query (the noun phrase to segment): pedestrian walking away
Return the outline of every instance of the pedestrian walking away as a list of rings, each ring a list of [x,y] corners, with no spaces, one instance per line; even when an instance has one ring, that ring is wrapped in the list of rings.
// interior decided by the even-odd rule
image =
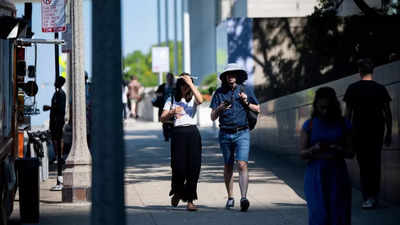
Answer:
[[[136,76],[132,76],[131,80],[128,86],[128,90],[129,96],[131,116],[133,118],[137,118],[139,117],[138,112],[139,102],[141,101],[142,97],[141,93],[142,89],[142,85],[139,82]]]
[[[166,83],[161,84],[157,89],[156,92],[156,97],[153,103],[154,107],[158,107],[158,115],[160,119],[163,111],[165,103],[169,97],[173,95],[175,87],[175,82],[174,75],[171,73],[167,73],[166,78]],[[163,134],[164,138],[165,141],[169,141],[171,133],[171,130],[173,126],[173,122],[171,121],[165,121],[167,122],[162,123]]]
[[[55,88],[55,92],[53,95],[51,102],[51,106],[44,106],[44,110],[50,110],[50,122],[49,126],[52,138],[52,140],[57,159],[57,181],[56,185],[50,190],[58,191],[62,190],[63,186],[63,178],[62,174],[63,164],[64,160],[63,159],[62,145],[63,129],[65,122],[66,95],[62,88],[65,82],[65,78],[58,76],[54,84]]]
[[[180,200],[187,202],[187,210],[192,211],[198,210],[193,201],[198,199],[197,192],[197,187],[201,166],[202,145],[200,134],[196,126],[197,122],[195,118],[197,108],[203,101],[201,94],[195,86],[189,74],[183,72],[177,80],[175,94],[166,101],[161,117],[161,122],[165,122],[173,118],[174,124],[171,137],[171,163],[172,171],[170,196],[172,196],[171,201],[171,205],[175,207],[178,205]]]
[[[122,84],[122,108],[123,120],[126,120],[128,117],[128,109],[127,111],[128,103],[128,87],[124,80]]]
[[[360,170],[361,189],[363,197],[362,209],[371,209],[376,207],[378,203],[378,197],[380,189],[381,165],[381,155],[382,145],[390,146],[392,135],[392,116],[390,106],[391,98],[386,88],[373,80],[373,71],[374,67],[371,59],[363,59],[358,61],[358,67],[361,78],[361,80],[354,83],[349,86],[346,91],[343,99],[346,103],[346,117],[351,121],[353,128],[353,144]]]
[[[210,106],[212,109],[211,116],[212,122],[219,118],[220,125],[219,138],[220,147],[224,158],[224,179],[226,188],[228,195],[228,199],[226,205],[227,210],[234,207],[233,182],[233,170],[235,161],[237,162],[239,170],[239,183],[241,194],[240,206],[242,211],[247,211],[250,205],[247,195],[248,183],[248,160],[250,149],[250,137],[248,120],[247,115],[247,110],[251,110],[255,112],[260,112],[259,102],[250,88],[244,86],[243,82],[247,79],[247,73],[242,67],[237,64],[229,64],[225,66],[224,70],[219,77],[222,83],[221,87],[217,89],[212,98]]]
[[[307,165],[304,180],[304,187],[307,204],[309,219],[309,225],[320,225],[324,224],[341,225],[351,225],[351,186],[345,161],[344,158],[352,158],[354,155],[351,149],[351,127],[350,122],[344,119],[339,102],[333,89],[329,87],[322,87],[316,91],[311,118],[304,123],[301,131],[300,140],[300,155],[302,159],[307,160]]]

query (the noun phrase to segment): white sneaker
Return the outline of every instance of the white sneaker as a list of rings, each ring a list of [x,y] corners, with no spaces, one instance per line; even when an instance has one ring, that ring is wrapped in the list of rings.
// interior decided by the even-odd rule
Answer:
[[[57,176],[57,179],[58,183],[62,185],[63,183],[63,176]]]
[[[61,191],[63,189],[63,185],[62,184],[58,184],[56,185],[49,190],[53,191]]]

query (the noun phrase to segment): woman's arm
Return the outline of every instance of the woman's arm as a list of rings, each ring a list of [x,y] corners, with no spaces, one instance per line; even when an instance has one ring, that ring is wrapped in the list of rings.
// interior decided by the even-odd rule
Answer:
[[[175,109],[170,109],[172,110],[163,110],[163,111],[160,117],[160,121],[163,123],[167,122],[168,120],[174,116],[175,116]]]
[[[309,134],[306,131],[302,130],[301,129],[300,136],[300,155],[301,159],[305,160],[314,159],[314,156],[317,150],[318,148],[319,150],[319,144],[315,145],[311,147],[308,147]]]
[[[191,78],[189,77],[191,76],[185,75],[180,77],[186,82],[186,83],[190,88],[193,93],[195,97],[196,102],[198,105],[202,103],[203,102],[203,98],[201,94],[193,83]]]
[[[344,139],[344,144],[343,146],[335,144],[333,144],[329,146],[331,150],[335,151],[335,153],[344,158],[353,158],[355,154],[352,147],[352,138],[351,131],[346,131]]]

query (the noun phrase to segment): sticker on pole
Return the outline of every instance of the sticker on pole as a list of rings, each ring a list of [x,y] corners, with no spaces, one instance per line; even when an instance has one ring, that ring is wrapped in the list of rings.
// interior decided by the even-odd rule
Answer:
[[[63,32],[66,30],[65,19],[65,12],[66,0],[43,0],[41,1],[42,23],[42,32]]]
[[[169,72],[169,48],[167,47],[153,47],[152,50],[152,72]]]

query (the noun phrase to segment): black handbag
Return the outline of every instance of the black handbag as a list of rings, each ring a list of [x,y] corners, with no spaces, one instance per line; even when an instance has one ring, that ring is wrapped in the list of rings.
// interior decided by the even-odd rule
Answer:
[[[259,113],[251,110],[248,106],[245,106],[245,107],[247,114],[247,118],[248,122],[249,130],[253,130],[255,127],[257,122],[258,116]],[[244,89],[244,88],[242,85],[240,86],[241,92],[245,92]]]
[[[252,130],[255,128],[257,122],[258,116],[258,112],[255,112],[251,110],[248,107],[247,109],[247,117],[248,121],[249,129]]]
[[[157,96],[157,97],[152,99],[152,105],[155,107],[159,108],[163,107],[163,103],[164,101],[163,96]]]

